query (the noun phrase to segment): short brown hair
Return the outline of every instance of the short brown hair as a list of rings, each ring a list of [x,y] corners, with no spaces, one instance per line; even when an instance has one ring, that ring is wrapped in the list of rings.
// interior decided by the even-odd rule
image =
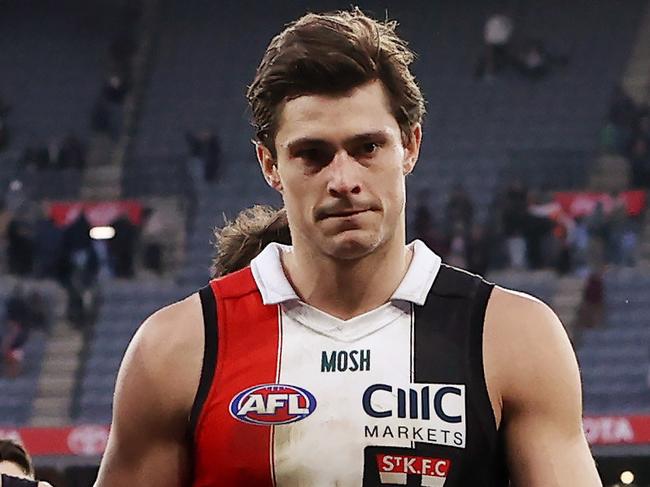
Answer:
[[[261,252],[265,246],[272,242],[276,242],[284,244],[291,244],[291,238],[285,209],[277,210],[267,205],[256,205],[240,212],[234,220],[226,223],[224,227],[215,229],[216,251],[211,270],[212,277],[219,277],[237,271],[249,265],[251,260]]]
[[[5,461],[13,463],[20,467],[25,474],[33,478],[34,474],[34,468],[30,457],[26,450],[19,442],[9,439],[0,439],[0,462]]]
[[[379,79],[387,90],[393,115],[398,123],[404,144],[410,140],[411,130],[415,124],[421,122],[425,112],[424,98],[409,68],[415,57],[405,41],[396,34],[397,21],[379,22],[367,16],[358,7],[348,11],[320,14],[309,13],[290,24],[271,41],[257,70],[256,75],[246,95],[251,107],[257,141],[269,149],[274,157],[279,108],[284,101],[307,94],[343,94],[358,86]]]

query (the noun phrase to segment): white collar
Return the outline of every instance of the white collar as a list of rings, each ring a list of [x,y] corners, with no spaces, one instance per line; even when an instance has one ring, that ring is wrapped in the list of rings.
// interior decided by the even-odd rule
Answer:
[[[284,273],[280,257],[282,252],[291,252],[293,247],[276,243],[271,243],[256,257],[250,262],[253,275],[262,297],[263,304],[277,304],[291,300],[299,300],[298,296]],[[408,301],[418,305],[423,305],[440,268],[441,258],[432,251],[421,240],[415,240],[407,246],[413,250],[413,256],[407,272],[396,290],[391,297],[391,301],[396,300]]]

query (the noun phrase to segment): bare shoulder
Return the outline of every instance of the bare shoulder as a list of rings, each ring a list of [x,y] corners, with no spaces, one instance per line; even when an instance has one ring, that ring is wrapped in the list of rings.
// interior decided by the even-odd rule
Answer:
[[[535,339],[551,339],[566,335],[563,326],[555,313],[547,304],[532,296],[521,292],[495,286],[489,301],[486,317],[498,333],[507,333],[512,338],[524,340]]]
[[[202,345],[203,330],[201,305],[199,297],[196,293],[182,300],[158,310],[145,320],[134,337],[134,343],[145,350],[153,347],[156,351],[155,356],[163,356],[167,357],[178,352],[188,352]]]
[[[171,392],[170,400],[176,400],[180,408],[189,410],[198,387],[204,347],[203,320],[200,300],[198,294],[193,294],[187,298],[158,310],[145,320],[136,333],[125,355],[122,372],[127,373],[129,368],[133,368],[150,377],[153,383],[160,383],[161,392],[166,395]]]
[[[573,350],[565,330],[557,315],[547,304],[529,295],[495,286],[489,302],[486,313],[484,343],[487,374],[491,377],[499,396],[505,402],[515,403],[524,398],[530,399],[531,385],[543,386],[548,383],[548,377],[554,377],[568,385],[579,386],[578,368]],[[542,393],[541,387],[537,390]]]
[[[107,447],[99,470],[96,487],[117,485],[170,486],[186,485],[185,479],[189,478],[189,452],[187,442],[188,420],[199,383],[203,356],[203,324],[200,298],[196,294],[179,302],[161,309],[150,316],[139,328],[128,347],[118,373],[113,408],[113,419]]]

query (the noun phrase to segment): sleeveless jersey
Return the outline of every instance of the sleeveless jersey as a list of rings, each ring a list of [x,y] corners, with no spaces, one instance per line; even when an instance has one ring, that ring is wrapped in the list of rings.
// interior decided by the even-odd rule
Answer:
[[[205,321],[206,344],[200,384],[190,420],[193,435],[194,487],[239,486],[255,487],[404,486],[466,487],[471,486],[499,487],[508,485],[501,434],[497,430],[484,376],[482,350],[484,313],[493,286],[479,277],[443,264],[422,242],[415,241],[412,263],[389,303],[345,322],[300,301],[283,272],[279,254],[292,248],[271,244],[246,269],[212,281],[200,293]]]

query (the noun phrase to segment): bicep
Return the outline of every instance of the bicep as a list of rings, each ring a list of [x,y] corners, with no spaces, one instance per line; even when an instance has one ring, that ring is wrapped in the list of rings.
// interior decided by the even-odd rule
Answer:
[[[502,394],[503,406],[503,419],[509,468],[513,487],[550,487],[568,485],[579,487],[593,487],[601,485],[582,427],[582,412],[580,379],[576,359],[567,336],[555,313],[542,303],[518,296],[520,303],[515,302],[508,320],[516,325],[507,331],[506,339],[512,344],[504,350],[508,363],[517,365],[506,369]]]
[[[175,354],[155,336],[161,330],[150,330],[157,323],[145,323],[138,332],[129,346],[118,374],[113,407],[113,420],[106,451],[103,457],[95,487],[112,487],[118,485],[129,485],[165,487],[179,487],[188,485],[190,466],[187,430],[187,413],[188,395],[191,388],[180,384],[187,381],[179,380],[179,366],[168,359]]]

